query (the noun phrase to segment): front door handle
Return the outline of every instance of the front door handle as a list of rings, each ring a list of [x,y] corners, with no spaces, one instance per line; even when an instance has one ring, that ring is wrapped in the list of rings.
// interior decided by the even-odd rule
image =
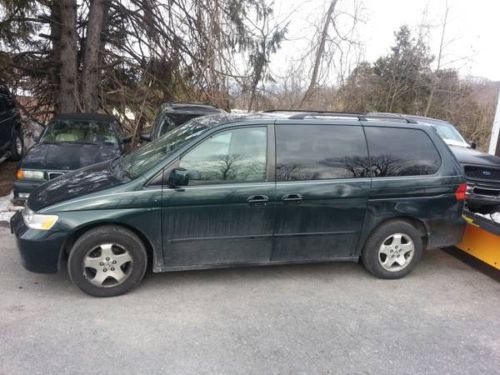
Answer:
[[[297,203],[297,204],[303,201],[303,197],[301,194],[295,193],[291,193],[293,194],[287,194],[281,197],[283,198],[280,199],[286,203]]]
[[[256,205],[254,206],[260,205],[264,205],[269,201],[269,197],[265,195],[253,195],[247,198],[247,202],[251,205]]]

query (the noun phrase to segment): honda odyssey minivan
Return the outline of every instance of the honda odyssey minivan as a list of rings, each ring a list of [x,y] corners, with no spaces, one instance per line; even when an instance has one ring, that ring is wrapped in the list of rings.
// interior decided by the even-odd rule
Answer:
[[[431,127],[399,119],[381,119],[374,116],[290,112],[278,114],[267,113],[242,116],[223,114],[195,118],[133,153],[69,173],[50,181],[31,194],[23,211],[16,214],[11,221],[24,266],[33,272],[57,272],[66,258],[70,278],[82,291],[95,296],[112,296],[125,293],[140,283],[149,265],[153,272],[259,265],[361,260],[368,271],[381,278],[392,279],[403,277],[416,266],[424,249],[453,245],[460,241],[464,224],[461,217],[466,190],[461,168],[448,147]]]

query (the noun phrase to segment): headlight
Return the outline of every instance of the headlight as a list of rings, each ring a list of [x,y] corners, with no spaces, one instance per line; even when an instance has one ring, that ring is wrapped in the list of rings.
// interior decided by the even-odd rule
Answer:
[[[20,180],[26,179],[29,180],[44,180],[45,178],[45,174],[43,171],[37,170],[30,170],[18,169],[16,173],[16,178]]]
[[[58,215],[51,215],[37,214],[26,206],[23,210],[22,214],[24,222],[28,227],[32,229],[45,230],[50,230],[54,226],[58,219]]]

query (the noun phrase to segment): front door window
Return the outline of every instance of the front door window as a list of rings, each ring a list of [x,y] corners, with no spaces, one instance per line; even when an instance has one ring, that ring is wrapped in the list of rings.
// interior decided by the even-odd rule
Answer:
[[[266,181],[267,127],[256,127],[254,128],[243,128],[224,131],[216,134],[208,139],[186,154],[180,161],[179,167],[187,170],[189,177],[189,185],[219,184],[226,183],[257,182]]]

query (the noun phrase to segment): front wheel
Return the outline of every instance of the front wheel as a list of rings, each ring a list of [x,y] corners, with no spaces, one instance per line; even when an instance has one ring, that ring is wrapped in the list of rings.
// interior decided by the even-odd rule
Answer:
[[[68,262],[68,270],[70,277],[74,284],[87,294],[98,297],[110,297],[126,293],[139,284],[144,276],[147,265],[147,257],[144,245],[140,239],[132,232],[124,228],[116,226],[103,226],[84,233],[76,242],[71,250]]]
[[[372,233],[367,241],[362,254],[362,262],[367,270],[374,275],[380,278],[387,279],[395,279],[403,277],[409,273],[416,265],[420,259],[423,251],[423,244],[421,234],[414,226],[407,222],[402,220],[395,220],[382,225]]]

